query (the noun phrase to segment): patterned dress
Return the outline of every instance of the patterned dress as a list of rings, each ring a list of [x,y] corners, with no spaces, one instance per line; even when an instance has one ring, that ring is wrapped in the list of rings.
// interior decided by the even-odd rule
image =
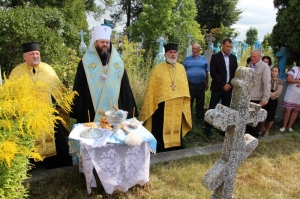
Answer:
[[[300,110],[300,87],[295,86],[298,84],[289,84],[286,91],[283,103],[282,104],[283,107],[288,108],[299,110]],[[294,79],[300,80],[300,71],[298,66],[295,66],[289,70],[287,74],[293,76],[293,80]]]

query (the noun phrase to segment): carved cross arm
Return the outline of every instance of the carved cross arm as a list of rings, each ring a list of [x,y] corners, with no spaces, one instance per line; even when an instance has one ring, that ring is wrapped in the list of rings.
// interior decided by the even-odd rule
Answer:
[[[250,106],[249,111],[247,123],[251,126],[256,127],[259,122],[261,122],[265,120],[267,116],[267,114],[266,110],[262,109],[260,105],[258,104],[257,104],[250,102]]]
[[[220,104],[217,104],[216,108],[208,110],[205,115],[205,121],[209,123],[219,130],[224,131],[226,130],[227,126],[236,125],[239,121],[239,112],[231,108],[224,106]]]

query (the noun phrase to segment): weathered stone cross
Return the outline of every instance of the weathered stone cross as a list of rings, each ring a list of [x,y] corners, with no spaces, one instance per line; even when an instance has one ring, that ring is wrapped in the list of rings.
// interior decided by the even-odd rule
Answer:
[[[226,131],[225,139],[222,150],[222,154],[220,158],[206,174],[202,177],[202,183],[208,190],[214,190],[213,195],[209,198],[214,199],[232,199],[233,190],[236,178],[236,174],[238,167],[252,152],[258,146],[258,140],[250,135],[245,133],[246,125],[256,126],[259,122],[264,121],[267,115],[267,112],[261,108],[259,104],[250,103],[250,97],[252,89],[255,83],[254,80],[254,73],[252,69],[244,67],[239,67],[236,71],[234,79],[231,82],[233,86],[232,100],[231,101],[230,108],[222,105],[218,104],[215,109],[208,110],[205,115],[205,121],[213,125],[221,131]]]

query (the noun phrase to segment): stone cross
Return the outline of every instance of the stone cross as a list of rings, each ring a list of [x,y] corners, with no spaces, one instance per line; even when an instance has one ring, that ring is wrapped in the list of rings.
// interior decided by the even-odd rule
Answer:
[[[285,77],[286,62],[288,57],[290,57],[290,53],[288,52],[286,47],[282,47],[279,49],[281,50],[276,53],[276,57],[280,58],[279,59],[279,65],[280,71],[279,78],[284,79],[285,79],[286,75]]]
[[[84,44],[84,35],[87,35],[85,34],[87,33],[82,30],[81,29],[79,33],[81,40],[81,44],[83,42]]]
[[[254,103],[250,103],[250,97],[252,89],[254,85],[254,72],[252,69],[244,67],[239,67],[236,71],[235,76],[232,80],[233,90],[231,103],[229,108],[218,103],[215,109],[208,110],[205,115],[205,121],[213,125],[221,131],[226,131],[221,157],[206,174],[202,177],[202,184],[208,189],[214,192],[210,199],[233,199],[232,195],[236,178],[236,174],[238,167],[252,152],[258,146],[258,140],[250,135],[245,133],[246,125],[256,126],[259,122],[264,121],[267,115],[266,111],[262,109],[260,105]]]
[[[160,36],[156,41],[158,44],[159,42],[159,52],[157,53],[163,53],[164,52],[163,49],[163,45],[166,41],[163,36]]]
[[[186,57],[192,54],[192,48],[191,41],[192,35],[190,33],[186,36],[188,37],[188,41],[187,46],[184,51],[184,57]]]
[[[214,38],[212,33],[209,33],[208,37],[206,39],[207,43],[208,41],[208,46],[209,48],[208,49],[212,50],[213,42],[214,40],[215,42],[215,38]]]
[[[163,45],[166,41],[163,36],[161,36],[155,41],[159,43],[159,51],[156,56],[153,63],[154,65],[154,66],[164,61],[165,61],[164,50]]]
[[[84,35],[87,33],[82,30],[81,29],[79,33],[81,40],[79,47],[79,51],[81,55],[85,53],[87,49],[87,47],[85,43],[84,42]]]

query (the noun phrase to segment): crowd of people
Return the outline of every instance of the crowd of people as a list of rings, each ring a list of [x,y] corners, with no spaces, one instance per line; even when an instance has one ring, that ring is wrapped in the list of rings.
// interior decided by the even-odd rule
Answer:
[[[146,89],[140,114],[133,110],[138,110],[123,62],[119,54],[110,41],[112,31],[110,27],[100,26],[94,29],[89,48],[78,64],[73,90],[78,93],[73,102],[72,111],[68,115],[76,120],[78,124],[93,121],[99,121],[105,111],[111,109],[111,104],[118,105],[118,108],[127,111],[131,117],[135,113],[136,118],[139,115],[139,120],[144,121],[144,126],[153,134],[157,141],[157,152],[161,152],[175,149],[182,148],[182,139],[192,127],[192,123],[197,124],[204,122],[204,109],[205,93],[209,88],[209,74],[211,78],[210,88],[211,92],[209,109],[214,109],[219,102],[229,108],[233,87],[231,81],[234,77],[236,69],[238,68],[237,57],[231,53],[232,41],[227,38],[222,41],[220,52],[212,55],[210,63],[200,53],[201,45],[197,43],[192,45],[192,55],[187,56],[182,64],[178,63],[178,45],[173,43],[164,45],[165,53],[165,61],[153,67]],[[276,108],[278,104],[278,97],[282,94],[283,86],[283,81],[277,78],[280,71],[278,66],[272,66],[272,59],[267,56],[262,57],[260,51],[254,49],[247,61],[247,67],[253,68],[256,84],[251,93],[251,102],[259,104],[269,113],[266,120],[256,127],[247,126],[246,132],[256,137],[260,135],[268,136],[274,120]],[[55,72],[49,65],[40,61],[39,45],[36,41],[23,44],[25,62],[13,70],[9,78],[12,80],[26,74],[33,82],[44,81],[49,87],[50,102],[54,104],[55,100],[51,92],[53,85],[61,85]],[[292,127],[300,109],[300,67],[296,66],[288,71],[286,81],[288,85],[282,106],[285,107],[283,125],[280,131],[293,131]],[[71,159],[65,155],[68,151],[66,138],[62,132],[69,128],[59,123],[56,127],[55,142],[57,153],[55,157],[49,157],[50,162],[46,161],[46,168],[52,168],[71,165]],[[205,134],[208,139],[212,139],[212,125],[205,123]],[[194,120],[191,118],[195,101],[196,112]],[[46,81],[46,76],[56,77],[51,81]]]

